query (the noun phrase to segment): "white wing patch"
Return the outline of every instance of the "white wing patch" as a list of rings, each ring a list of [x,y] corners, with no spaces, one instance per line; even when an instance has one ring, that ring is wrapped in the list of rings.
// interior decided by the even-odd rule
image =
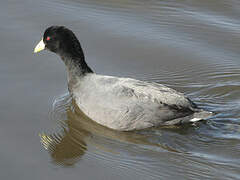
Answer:
[[[191,122],[196,122],[202,120],[202,118],[194,118],[189,121]]]

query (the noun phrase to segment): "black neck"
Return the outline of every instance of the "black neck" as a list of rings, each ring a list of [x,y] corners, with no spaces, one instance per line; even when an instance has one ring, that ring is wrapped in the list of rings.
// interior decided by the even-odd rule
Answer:
[[[92,73],[93,71],[91,69],[86,63],[84,59],[84,58],[77,57],[73,57],[61,56],[61,58],[65,64],[69,73],[72,73],[72,75],[83,76],[87,73]]]
[[[93,73],[93,72],[89,66],[86,63],[84,59],[84,55],[80,56],[79,55],[74,57],[75,56],[68,56],[65,54],[66,55],[61,55],[61,58],[65,64],[67,68],[68,78],[68,84],[70,92],[72,88],[78,81],[76,81],[80,78],[84,77],[86,74]]]
[[[61,56],[61,58],[65,64],[67,68],[68,73],[74,77],[74,76],[78,76],[80,77],[86,75],[88,73],[93,73],[93,71],[91,69],[86,63],[83,57],[73,57],[65,56]]]
[[[56,53],[59,54],[61,58],[65,64],[67,68],[68,74],[68,80],[74,82],[77,78],[82,77],[89,73],[93,73],[93,72],[90,67],[89,67],[85,61],[85,59],[84,54],[79,41],[77,39],[74,34],[71,34],[71,36],[69,35],[67,39],[66,38],[65,43],[60,44],[60,48],[58,49],[61,50]]]

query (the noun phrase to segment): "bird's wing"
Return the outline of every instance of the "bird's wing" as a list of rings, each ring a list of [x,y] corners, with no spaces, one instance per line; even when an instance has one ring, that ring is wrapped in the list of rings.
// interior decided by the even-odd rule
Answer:
[[[78,91],[79,95],[77,95],[77,103],[82,110],[92,119],[101,124],[119,130],[128,130],[145,128],[160,124],[166,121],[180,117],[182,117],[193,112],[188,108],[192,106],[190,102],[182,93],[179,93],[172,89],[156,83],[150,83],[128,78],[120,78],[105,76],[100,76],[90,80],[85,85],[82,89]]]
[[[122,98],[130,98],[134,100],[135,98],[137,101],[146,102],[151,102],[156,103],[161,105],[162,104],[166,105],[179,107],[183,108],[183,107],[187,108],[195,105],[187,98],[185,97],[183,93],[178,92],[173,89],[167,87],[163,85],[156,83],[143,81],[127,78],[120,78],[118,83],[116,83],[112,86],[111,90],[111,94],[113,94],[117,97]]]

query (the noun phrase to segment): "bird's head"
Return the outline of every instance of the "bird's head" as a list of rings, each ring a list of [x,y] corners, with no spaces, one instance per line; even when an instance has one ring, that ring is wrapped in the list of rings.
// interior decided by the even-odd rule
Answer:
[[[45,30],[42,40],[38,43],[34,50],[34,53],[36,53],[46,49],[50,51],[60,55],[61,56],[70,57],[74,58],[75,57],[82,56],[83,54],[81,46],[78,40],[72,31],[63,26],[51,26]]]

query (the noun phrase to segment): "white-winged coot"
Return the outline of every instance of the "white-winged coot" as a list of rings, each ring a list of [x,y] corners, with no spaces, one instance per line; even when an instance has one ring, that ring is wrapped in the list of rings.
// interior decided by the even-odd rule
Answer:
[[[87,64],[80,43],[72,31],[63,26],[52,26],[47,28],[43,36],[43,38],[34,49],[35,53],[45,49],[53,52],[59,55],[67,67],[68,75],[68,83],[69,91],[79,107],[88,117],[102,125],[116,130],[123,131],[137,130],[150,127],[164,125],[180,125],[184,123],[188,123],[198,121],[210,117],[212,113],[200,109],[190,100],[181,93],[158,83],[148,82],[138,80],[130,78],[124,78],[100,75],[93,72],[91,68]]]

